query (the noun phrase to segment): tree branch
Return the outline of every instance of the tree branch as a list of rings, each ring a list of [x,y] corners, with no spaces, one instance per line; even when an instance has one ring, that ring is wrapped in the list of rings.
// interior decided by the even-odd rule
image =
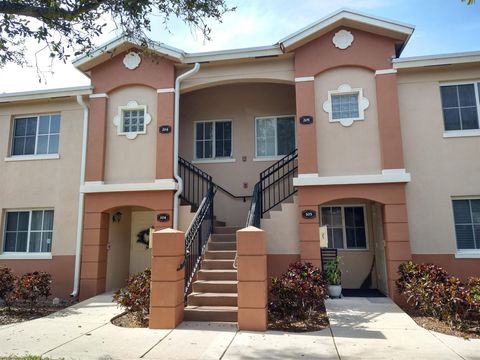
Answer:
[[[45,7],[31,5],[27,4],[7,1],[0,1],[0,13],[12,15],[18,15],[40,19],[48,19],[52,20],[61,19],[69,21],[72,21],[76,19],[81,15],[97,9],[101,5],[107,1],[103,0],[93,0],[95,1],[82,2],[73,8],[71,9],[67,9],[56,6],[43,6]],[[55,4],[53,1],[51,4]]]

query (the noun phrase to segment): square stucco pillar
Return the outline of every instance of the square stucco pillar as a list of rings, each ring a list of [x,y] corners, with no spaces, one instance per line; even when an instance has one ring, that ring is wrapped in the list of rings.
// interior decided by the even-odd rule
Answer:
[[[79,297],[81,301],[101,293],[105,291],[106,281],[107,257],[108,228],[109,218],[109,213],[85,213],[83,235],[81,262],[80,285],[80,292]]]
[[[308,81],[296,82],[295,86],[296,98],[297,137],[298,157],[298,174],[318,174],[317,157],[317,147],[315,107],[315,89],[313,77]],[[301,124],[299,119],[303,116],[311,116],[313,120],[310,124]]]
[[[318,204],[317,206],[315,196],[312,196],[309,187],[298,187],[299,208],[299,212],[298,216],[299,220],[299,234],[300,258],[302,262],[309,262],[318,267],[320,266],[320,248],[319,227],[319,223]],[[315,216],[306,219],[303,215],[304,211],[315,211]]]
[[[184,233],[180,231],[174,230],[170,228],[158,231],[153,234],[151,270],[151,288],[149,328],[154,329],[174,329],[183,321],[184,307],[184,298],[185,268],[179,269],[184,259],[185,245]]]
[[[255,227],[248,227],[237,231],[236,235],[237,243],[237,257],[238,301],[238,326],[240,330],[263,331],[267,331],[267,307],[268,299],[267,268],[266,245],[266,235],[264,231]]]
[[[179,129],[174,129],[174,94],[173,89],[159,89],[157,97],[157,127],[155,131],[157,131],[156,162],[156,179],[171,179],[173,176],[173,156],[174,136],[174,132]],[[169,133],[160,133],[159,127],[170,126],[171,130]]]
[[[106,94],[102,94],[102,97],[90,97],[89,125],[88,126],[87,154],[86,159],[86,174],[85,172],[86,181],[103,181],[104,179],[105,160],[106,148],[106,135],[107,113],[107,102],[108,98]]]
[[[388,288],[390,297],[397,303],[403,301],[400,294],[396,291],[395,281],[398,277],[398,266],[402,263],[412,259],[410,244],[409,239],[409,234],[406,204],[387,204],[383,206],[383,223],[385,243],[385,252],[387,272],[388,282]]]

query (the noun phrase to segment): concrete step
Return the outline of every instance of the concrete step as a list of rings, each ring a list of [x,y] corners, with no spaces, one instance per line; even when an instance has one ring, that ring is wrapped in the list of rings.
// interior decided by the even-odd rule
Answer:
[[[236,242],[232,242],[231,241],[227,242],[209,242],[207,246],[207,248],[209,251],[213,251],[232,250],[236,251]]]
[[[237,280],[237,270],[233,269],[200,269],[197,274],[198,274],[198,279],[201,280]]]
[[[211,233],[210,240],[212,242],[236,242],[236,234],[221,234],[213,233],[212,235]]]
[[[198,280],[193,283],[193,292],[200,293],[237,293],[237,287],[238,281],[234,280]]]
[[[190,306],[237,306],[238,293],[208,293],[204,292],[196,293],[198,292],[193,292],[187,296],[187,304]]]
[[[230,270],[234,270],[233,266],[234,260],[222,259],[203,259],[201,268],[204,269],[215,269],[219,270],[222,269]]]
[[[225,226],[227,227],[215,227],[214,232],[216,234],[235,234],[237,230],[239,230],[242,228],[240,227],[234,227],[228,226],[230,227]]]
[[[236,250],[216,250],[218,251],[212,250],[207,250],[205,253],[205,259],[234,259],[236,254]]]
[[[226,322],[237,322],[237,318],[238,308],[234,306],[187,306],[184,310],[184,321],[193,321]]]
[[[214,225],[216,227],[226,227],[226,222],[217,220],[215,218]]]

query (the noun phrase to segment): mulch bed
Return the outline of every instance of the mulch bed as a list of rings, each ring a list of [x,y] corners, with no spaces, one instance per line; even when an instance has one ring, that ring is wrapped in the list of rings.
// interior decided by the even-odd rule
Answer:
[[[124,313],[120,315],[115,317],[111,320],[112,324],[120,327],[131,328],[144,328],[148,327],[148,324],[142,324],[133,313]]]
[[[2,304],[0,304],[0,325],[6,325],[35,319],[40,318],[46,316],[63,309],[73,304],[70,302],[62,302],[57,305],[53,305],[51,300],[47,301],[41,302],[34,307],[36,308],[32,310],[29,304],[21,303],[16,303],[8,309]]]
[[[465,338],[476,339],[480,339],[480,323],[476,324],[471,324],[470,329],[472,330],[463,330],[451,328],[448,324],[436,318],[428,316],[423,315],[417,310],[411,307],[407,306],[402,306],[402,309],[419,325],[428,330],[434,331],[440,333]]]
[[[306,332],[319,331],[324,329],[329,326],[329,322],[328,317],[326,311],[323,309],[312,313],[309,319],[304,321],[293,321],[289,319],[280,319],[276,318],[273,314],[269,313],[268,328],[270,330],[274,330],[290,332]]]

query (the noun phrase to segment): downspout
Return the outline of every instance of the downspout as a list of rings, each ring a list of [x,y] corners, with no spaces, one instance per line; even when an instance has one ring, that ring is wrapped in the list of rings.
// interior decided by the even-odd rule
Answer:
[[[89,114],[89,110],[88,106],[81,95],[77,95],[77,101],[79,105],[83,107],[84,111],[83,125],[82,146],[81,161],[80,178],[79,201],[78,205],[76,241],[75,263],[73,291],[70,296],[73,297],[77,297],[79,292],[80,274],[81,259],[82,237],[84,214],[84,195],[82,187],[84,186],[85,182],[86,157],[87,149],[88,130]]]
[[[195,63],[194,67],[190,70],[182,74],[176,78],[175,85],[174,112],[174,133],[173,170],[173,176],[177,182],[178,188],[174,195],[173,214],[173,228],[178,230],[179,195],[180,196],[183,190],[183,182],[181,178],[178,174],[178,161],[179,153],[178,149],[179,145],[179,116],[180,94],[180,83],[185,79],[195,74],[199,71],[200,67],[200,63]]]

